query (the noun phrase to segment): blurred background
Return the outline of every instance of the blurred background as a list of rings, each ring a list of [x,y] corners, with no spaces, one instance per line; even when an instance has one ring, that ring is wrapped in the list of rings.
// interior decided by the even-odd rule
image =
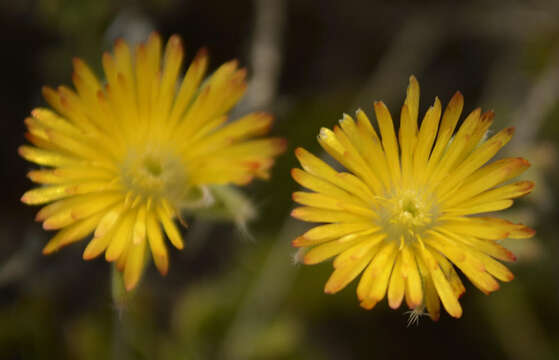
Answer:
[[[0,30],[2,86],[0,90],[2,194],[0,210],[0,359],[359,359],[363,358],[498,359],[559,359],[559,243],[557,239],[559,188],[556,161],[559,129],[559,0],[427,1],[244,0],[224,1],[145,0],[141,1],[0,0]],[[288,138],[289,151],[278,159],[271,181],[258,182],[243,190],[258,208],[258,218],[249,225],[250,238],[230,223],[191,218],[184,252],[172,251],[170,272],[164,279],[150,266],[132,300],[114,304],[111,295],[110,265],[101,258],[87,263],[80,259],[86,242],[77,243],[47,258],[39,252],[50,236],[33,219],[37,209],[21,205],[18,198],[32,185],[24,176],[33,167],[17,156],[17,147],[24,142],[24,119],[34,107],[46,105],[40,95],[41,85],[71,84],[72,56],[82,57],[101,75],[101,55],[118,36],[133,42],[144,40],[154,28],[165,38],[175,33],[184,38],[189,62],[198,48],[206,46],[211,54],[211,69],[235,57],[249,70],[250,87],[237,113],[258,109],[272,112],[277,119],[272,133]],[[337,295],[325,295],[322,288],[332,269],[330,261],[313,267],[297,265],[296,251],[289,242],[308,227],[288,217],[293,205],[290,195],[297,187],[288,174],[296,164],[292,149],[299,145],[320,154],[315,138],[320,126],[332,127],[345,111],[351,115],[359,106],[371,114],[373,100],[384,100],[394,115],[399,113],[410,74],[417,75],[422,89],[421,114],[438,95],[445,105],[457,89],[464,93],[467,113],[478,106],[496,111],[495,129],[516,125],[516,136],[506,149],[507,155],[524,156],[533,166],[523,177],[537,182],[536,190],[504,215],[537,229],[536,239],[506,241],[520,260],[510,266],[517,278],[488,297],[467,283],[463,318],[456,320],[443,313],[438,323],[422,317],[418,325],[407,327],[408,309],[390,310],[385,300],[370,312],[359,308],[355,293],[355,282]]]

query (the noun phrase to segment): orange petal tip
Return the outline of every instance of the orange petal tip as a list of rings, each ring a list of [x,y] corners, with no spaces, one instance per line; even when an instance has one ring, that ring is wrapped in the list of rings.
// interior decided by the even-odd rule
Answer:
[[[58,250],[58,247],[49,242],[43,249],[42,252],[43,255],[49,255],[53,253]]]
[[[298,157],[303,156],[304,152],[305,154],[305,149],[304,149],[301,147],[297,147],[294,151],[295,155]]]
[[[208,57],[208,52],[207,48],[203,47],[197,51],[197,52],[193,61],[196,65],[198,65]]]
[[[304,236],[299,236],[291,241],[291,245],[294,247],[299,247],[303,246],[300,244],[305,243],[303,242],[307,240]]]
[[[48,220],[43,222],[42,227],[44,230],[48,230],[47,231],[56,229],[56,227],[52,224],[48,222]]]
[[[362,301],[361,300],[360,305],[361,307],[367,310],[371,310],[377,303],[378,302],[370,299],[367,299]]]
[[[171,35],[168,41],[170,45],[175,46],[180,46],[182,45],[182,41],[180,36],[176,34],[172,34],[174,35]]]
[[[94,254],[92,251],[88,251],[88,248],[86,248],[82,255],[82,259],[88,261],[93,259],[97,257],[98,255]]]
[[[297,209],[293,209],[290,213],[290,216],[297,218],[298,214],[297,216],[298,212]]]

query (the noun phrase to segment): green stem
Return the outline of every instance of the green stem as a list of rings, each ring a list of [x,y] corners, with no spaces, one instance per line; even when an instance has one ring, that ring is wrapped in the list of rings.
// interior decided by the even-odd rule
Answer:
[[[124,360],[128,359],[125,343],[126,339],[126,335],[125,312],[130,295],[125,288],[122,273],[117,269],[115,264],[112,264],[111,271],[111,291],[113,303],[113,308],[114,312],[113,317],[113,333],[112,356],[114,360]]]

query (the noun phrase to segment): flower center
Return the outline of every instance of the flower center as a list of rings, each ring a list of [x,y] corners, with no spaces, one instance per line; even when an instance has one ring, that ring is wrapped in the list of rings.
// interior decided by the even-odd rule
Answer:
[[[381,200],[377,213],[380,215],[379,220],[379,224],[386,232],[389,238],[398,241],[414,241],[426,231],[432,227],[437,216],[436,211],[432,199],[413,190],[405,190],[387,196]]]
[[[122,162],[121,169],[121,180],[126,190],[131,191],[145,198],[150,197],[154,199],[165,198],[173,202],[179,201],[187,196],[190,189],[187,172],[185,166],[179,157],[173,153],[160,148],[148,148],[143,150],[134,149],[129,151]]]

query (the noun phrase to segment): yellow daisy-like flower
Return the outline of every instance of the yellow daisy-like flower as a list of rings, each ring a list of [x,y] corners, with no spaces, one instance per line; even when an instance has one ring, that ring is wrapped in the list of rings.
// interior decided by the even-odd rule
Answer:
[[[458,300],[465,290],[455,266],[482,292],[489,293],[499,288],[497,280],[510,281],[514,275],[497,260],[515,261],[514,255],[498,243],[503,238],[528,238],[534,234],[533,229],[495,217],[472,216],[509,208],[514,199],[530,192],[535,185],[528,180],[502,185],[528,168],[529,163],[521,158],[507,158],[484,165],[512,138],[513,128],[505,129],[486,139],[494,114],[490,111],[482,114],[480,108],[473,111],[454,134],[463,106],[463,96],[457,91],[441,117],[442,107],[438,97],[429,109],[418,130],[419,85],[412,75],[401,114],[400,126],[397,139],[390,113],[383,102],[376,102],[374,106],[381,137],[376,132],[364,112],[357,110],[357,121],[345,114],[333,131],[321,128],[318,140],[323,149],[350,172],[338,171],[302,148],[298,148],[295,153],[303,169],[293,169],[292,176],[299,184],[313,192],[294,192],[293,199],[304,206],[293,210],[292,216],[301,220],[326,224],[314,227],[293,241],[293,246],[307,248],[303,263],[315,264],[334,257],[334,271],[325,286],[325,293],[336,293],[362,273],[356,292],[362,307],[370,310],[387,295],[390,308],[397,309],[404,298],[408,306],[418,313],[426,308],[433,320],[439,319],[440,301],[451,316],[459,318],[463,312]]]
[[[106,53],[101,57],[107,84],[102,83],[80,58],[74,60],[73,82],[78,92],[62,85],[56,90],[45,87],[42,93],[53,110],[38,107],[26,121],[28,132],[25,137],[35,146],[21,146],[19,152],[25,159],[48,168],[31,171],[28,176],[32,181],[45,185],[26,192],[21,199],[24,203],[34,205],[48,204],[38,212],[37,218],[47,230],[61,229],[44,248],[45,255],[94,233],[82,256],[90,260],[104,252],[107,261],[116,261],[118,268],[124,271],[124,279],[127,290],[135,287],[142,271],[148,243],[156,266],[163,275],[168,272],[168,256],[163,237],[164,232],[176,248],[183,249],[183,241],[174,219],[179,218],[181,209],[207,205],[212,200],[207,185],[246,184],[254,178],[267,178],[274,156],[285,150],[283,139],[266,138],[252,139],[267,132],[272,122],[271,116],[264,113],[252,113],[229,123],[226,114],[238,101],[246,89],[245,69],[238,69],[236,60],[226,63],[220,67],[203,83],[208,61],[206,51],[200,50],[181,80],[181,70],[184,54],[180,38],[175,35],[170,38],[162,55],[161,37],[154,32],[146,42],[139,45],[132,52],[126,42],[119,40],[115,43],[113,55]]]

